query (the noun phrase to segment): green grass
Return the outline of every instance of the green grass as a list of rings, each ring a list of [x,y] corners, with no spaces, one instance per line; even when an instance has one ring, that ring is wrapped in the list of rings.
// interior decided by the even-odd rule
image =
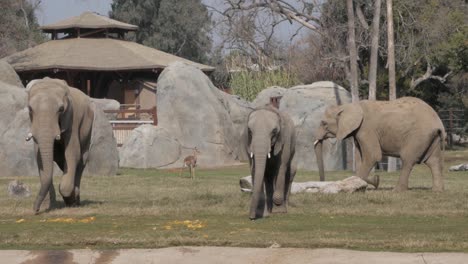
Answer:
[[[238,179],[249,174],[247,166],[197,170],[197,180],[191,182],[187,172],[180,178],[178,170],[145,170],[121,169],[119,175],[112,177],[85,177],[82,182],[82,206],[78,208],[65,208],[59,197],[59,208],[36,216],[32,214],[32,204],[39,187],[38,179],[34,177],[0,178],[0,221],[0,249],[118,248],[142,247],[149,248],[184,245],[213,246],[267,247],[276,242],[283,247],[330,247],[366,250],[380,250],[414,252],[419,251],[445,251],[468,252],[468,172],[446,172],[446,191],[442,193],[431,192],[431,176],[428,168],[422,165],[415,168],[410,178],[410,191],[396,194],[390,190],[397,183],[398,173],[377,172],[381,177],[381,190],[370,189],[364,193],[327,195],[307,193],[292,195],[289,213],[276,215],[257,221],[248,220],[249,194],[240,193]],[[24,199],[14,199],[7,196],[6,185],[12,179],[18,179],[31,186],[33,195]],[[446,152],[447,166],[468,161],[468,150]],[[318,180],[317,172],[300,172],[297,176],[297,181]],[[327,180],[337,180],[350,176],[352,172],[340,171],[327,173]],[[50,221],[58,218],[70,218],[71,223]],[[89,217],[95,217],[94,221],[87,223],[78,222]],[[190,220],[185,224],[176,221]],[[59,178],[54,180],[57,187]]]

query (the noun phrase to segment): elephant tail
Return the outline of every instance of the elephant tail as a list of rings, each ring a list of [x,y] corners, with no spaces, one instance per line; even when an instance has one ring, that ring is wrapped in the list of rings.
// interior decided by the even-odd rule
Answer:
[[[431,143],[425,152],[420,162],[421,163],[426,162],[433,152],[437,147],[440,147],[443,152],[445,151],[445,144],[446,134],[444,130],[442,129],[437,129],[433,134]]]

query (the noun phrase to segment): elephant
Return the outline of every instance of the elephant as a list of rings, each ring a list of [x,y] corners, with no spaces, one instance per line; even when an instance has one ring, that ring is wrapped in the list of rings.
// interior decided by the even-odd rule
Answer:
[[[394,191],[404,191],[408,189],[408,179],[414,165],[418,163],[424,163],[430,168],[432,175],[433,191],[444,191],[443,172],[443,152],[446,133],[442,122],[433,108],[420,99],[412,97],[403,97],[392,101],[374,101],[364,100],[360,102],[328,107],[315,134],[316,139],[314,143],[320,179],[324,180],[324,171],[322,151],[322,141],[328,138],[336,138],[340,140],[347,138],[353,138],[355,145],[357,176],[378,188],[379,182],[379,176],[374,176],[372,180],[368,179],[369,174],[376,162],[380,161],[383,155],[402,158],[402,170]]]
[[[267,105],[263,107],[257,108],[248,115],[246,126],[242,136],[242,141],[246,152],[249,157],[253,184],[253,190],[251,199],[249,219],[253,220],[267,216],[271,213],[286,213],[287,210],[290,187],[296,172],[296,166],[293,160],[295,152],[296,137],[294,124],[290,117],[285,113],[279,111],[271,105]]]
[[[53,184],[53,162],[55,161],[64,173],[59,186],[59,191],[64,201],[66,206],[76,206],[80,204],[80,185],[82,173],[85,167],[91,142],[91,136],[94,119],[94,112],[89,97],[79,90],[68,86],[64,80],[47,78],[34,80],[27,85],[29,115],[31,123],[31,131],[25,140],[34,140],[34,146],[40,179],[40,189],[33,206],[33,210],[36,215],[48,193],[50,210],[55,202],[55,190]]]

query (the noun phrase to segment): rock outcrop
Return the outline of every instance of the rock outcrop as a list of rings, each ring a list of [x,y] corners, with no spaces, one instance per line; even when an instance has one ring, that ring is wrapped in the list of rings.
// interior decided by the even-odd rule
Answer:
[[[183,162],[176,163],[180,158],[182,150],[181,144],[175,139],[171,135],[167,130],[161,127],[156,127],[152,125],[142,125],[133,130],[130,136],[120,150],[120,166],[124,167],[141,168],[159,168],[173,165],[177,166],[181,166]]]
[[[0,81],[1,81],[8,84],[19,87],[24,88],[24,87],[19,77],[16,73],[12,66],[4,59],[0,60]]]
[[[157,85],[158,127],[154,129],[144,128],[134,130],[129,138],[123,145],[121,151],[121,166],[126,167],[150,168],[159,167],[180,167],[184,158],[192,154],[193,148],[197,147],[200,152],[197,164],[202,167],[212,167],[238,163],[240,156],[239,140],[248,112],[251,111],[250,103],[246,102],[235,96],[224,93],[214,86],[208,77],[201,70],[183,63],[177,62],[168,66],[159,77]],[[147,157],[142,161],[137,161],[143,156],[136,153],[141,150],[153,157]]]

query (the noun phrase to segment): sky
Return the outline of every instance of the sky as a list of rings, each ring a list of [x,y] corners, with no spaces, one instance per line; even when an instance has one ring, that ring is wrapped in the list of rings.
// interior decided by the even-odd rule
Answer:
[[[102,15],[108,16],[108,13],[111,9],[110,5],[113,0],[42,0],[41,9],[37,14],[38,16],[39,24],[42,25],[53,23],[73,16],[77,16],[86,11],[91,11],[96,12]]]
[[[44,25],[57,22],[64,19],[74,16],[77,16],[86,11],[91,11],[107,16],[111,8],[112,0],[42,0],[41,8],[37,13],[39,25]],[[292,35],[296,32],[298,26],[295,22],[292,26],[288,23],[284,23],[279,27],[278,34],[279,32],[278,38],[287,43]],[[202,0],[207,4],[212,5],[216,5],[217,2],[222,2],[219,0]],[[215,43],[219,41],[219,37],[213,35]],[[302,30],[300,36],[304,36],[307,30]]]

